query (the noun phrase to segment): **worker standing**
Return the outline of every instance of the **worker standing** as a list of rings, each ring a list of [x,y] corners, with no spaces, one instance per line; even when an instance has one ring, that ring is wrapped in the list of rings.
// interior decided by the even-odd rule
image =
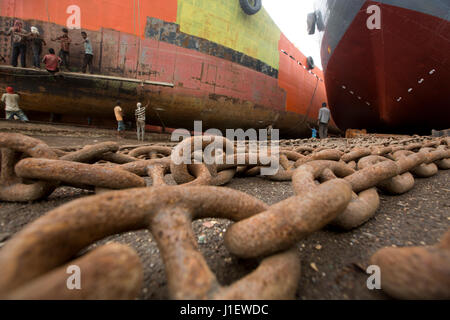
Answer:
[[[123,119],[123,111],[121,107],[121,102],[119,101],[117,101],[114,110],[115,115],[118,125],[118,130],[117,128],[118,136],[119,137],[123,137],[123,132],[125,129],[125,127]]]
[[[31,29],[31,33],[29,37],[30,40],[33,53],[33,64],[36,69],[40,69],[40,65],[41,61],[40,57],[42,53],[43,46],[47,45],[46,44],[45,40],[41,37],[38,28],[32,25]]]
[[[67,28],[62,28],[63,35],[54,39],[50,39],[53,41],[59,41],[61,44],[61,48],[59,53],[59,57],[60,57],[66,69],[69,71],[70,63],[70,48],[71,40],[69,36],[69,32]]]
[[[13,67],[18,67],[18,61],[19,55],[21,60],[21,67],[26,69],[26,48],[27,50],[26,41],[29,34],[23,29],[23,25],[21,21],[16,20],[13,27],[11,27],[4,35],[12,37],[12,48],[11,63]]]
[[[137,108],[135,111],[136,122],[137,132],[138,141],[144,141],[145,130],[146,122],[146,108],[147,108],[149,104],[148,104],[144,107],[143,108],[141,102],[137,103]]]
[[[14,120],[15,115],[16,116],[22,121],[29,121],[27,117],[24,112],[20,109],[19,104],[20,97],[19,94],[15,93],[13,88],[11,87],[7,87],[6,89],[7,93],[3,94],[1,98],[1,101],[5,103],[6,119],[9,120]]]
[[[323,103],[321,108],[319,112],[318,122],[319,126],[319,135],[320,139],[323,139],[328,137],[328,124],[330,120],[330,111],[327,107],[327,103]]]
[[[93,56],[94,58],[92,44],[90,40],[87,35],[87,33],[83,31],[81,34],[83,41],[80,43],[75,43],[75,45],[85,44],[84,45],[84,56],[82,70],[83,73],[86,73],[87,69],[88,65],[89,67],[89,71],[92,75],[93,71],[92,69],[93,61]]]

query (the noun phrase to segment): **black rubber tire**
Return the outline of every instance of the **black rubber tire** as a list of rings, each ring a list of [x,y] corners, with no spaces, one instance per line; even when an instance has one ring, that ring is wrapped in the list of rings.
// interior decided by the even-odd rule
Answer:
[[[312,57],[311,56],[307,58],[307,69],[310,70],[314,69],[315,67],[314,61]]]
[[[323,18],[321,11],[317,11],[315,12],[316,18],[316,23],[318,31],[321,32],[325,30],[325,26]]]
[[[311,13],[307,15],[307,30],[309,35],[311,35],[315,33],[316,27],[316,15],[315,13]]]
[[[244,12],[249,15],[253,15],[260,11],[262,6],[262,0],[239,0],[241,7]]]

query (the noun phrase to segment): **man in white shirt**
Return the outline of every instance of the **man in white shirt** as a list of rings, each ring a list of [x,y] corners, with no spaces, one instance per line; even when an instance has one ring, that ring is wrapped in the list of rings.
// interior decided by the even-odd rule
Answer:
[[[330,116],[330,111],[327,107],[327,103],[323,103],[322,107],[319,112],[318,122],[319,126],[319,135],[320,139],[323,139],[328,137],[328,125],[331,115]]]
[[[22,121],[29,121],[27,117],[23,111],[19,108],[19,102],[20,98],[19,94],[15,93],[14,94],[14,89],[11,87],[7,87],[9,88],[6,88],[7,93],[3,94],[1,98],[1,101],[6,104],[5,105],[6,117],[4,117],[8,120],[14,120],[15,115],[16,116]]]

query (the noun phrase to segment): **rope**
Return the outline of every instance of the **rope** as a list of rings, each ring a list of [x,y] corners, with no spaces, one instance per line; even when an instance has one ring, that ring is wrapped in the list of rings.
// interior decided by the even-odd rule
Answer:
[[[316,85],[311,99],[310,104],[305,115],[305,117],[302,123],[300,124],[303,125],[306,123],[306,124],[309,129],[311,129],[311,128],[308,122],[307,123],[308,116],[310,112],[314,99],[315,96],[317,91],[319,80],[318,76],[317,78]],[[292,133],[293,129],[288,129],[290,130],[284,130],[290,133]]]
[[[164,132],[166,127],[166,126],[163,121],[159,115],[158,111],[154,108],[151,109],[154,110],[163,127]]]
[[[137,6],[138,13],[137,11],[138,17],[138,25],[139,31],[138,29],[139,35],[138,40],[139,42],[137,59],[136,72],[136,78],[138,77],[140,64],[141,46],[141,35],[142,37],[141,28],[141,15],[140,0],[137,0],[137,2],[138,8]]]
[[[48,0],[46,0],[46,9],[48,21],[50,24],[50,18],[49,11]]]
[[[315,96],[317,91],[318,86],[319,78],[317,77],[316,85],[314,91],[314,92],[311,99],[310,104],[307,110],[307,112],[305,116],[303,124],[306,122],[309,128],[311,129],[308,123],[307,122],[308,116],[310,112],[313,102]]]

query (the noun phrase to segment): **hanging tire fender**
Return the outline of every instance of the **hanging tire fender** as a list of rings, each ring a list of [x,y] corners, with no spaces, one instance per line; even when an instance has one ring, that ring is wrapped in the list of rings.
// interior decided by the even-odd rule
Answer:
[[[316,15],[315,13],[311,13],[307,15],[307,31],[309,35],[311,35],[315,33],[316,27],[316,19],[317,21]]]
[[[262,0],[239,0],[242,10],[248,15],[253,15],[260,11],[262,7]]]
[[[311,56],[307,58],[307,69],[310,70],[311,70],[315,68],[315,64],[313,59]]]

